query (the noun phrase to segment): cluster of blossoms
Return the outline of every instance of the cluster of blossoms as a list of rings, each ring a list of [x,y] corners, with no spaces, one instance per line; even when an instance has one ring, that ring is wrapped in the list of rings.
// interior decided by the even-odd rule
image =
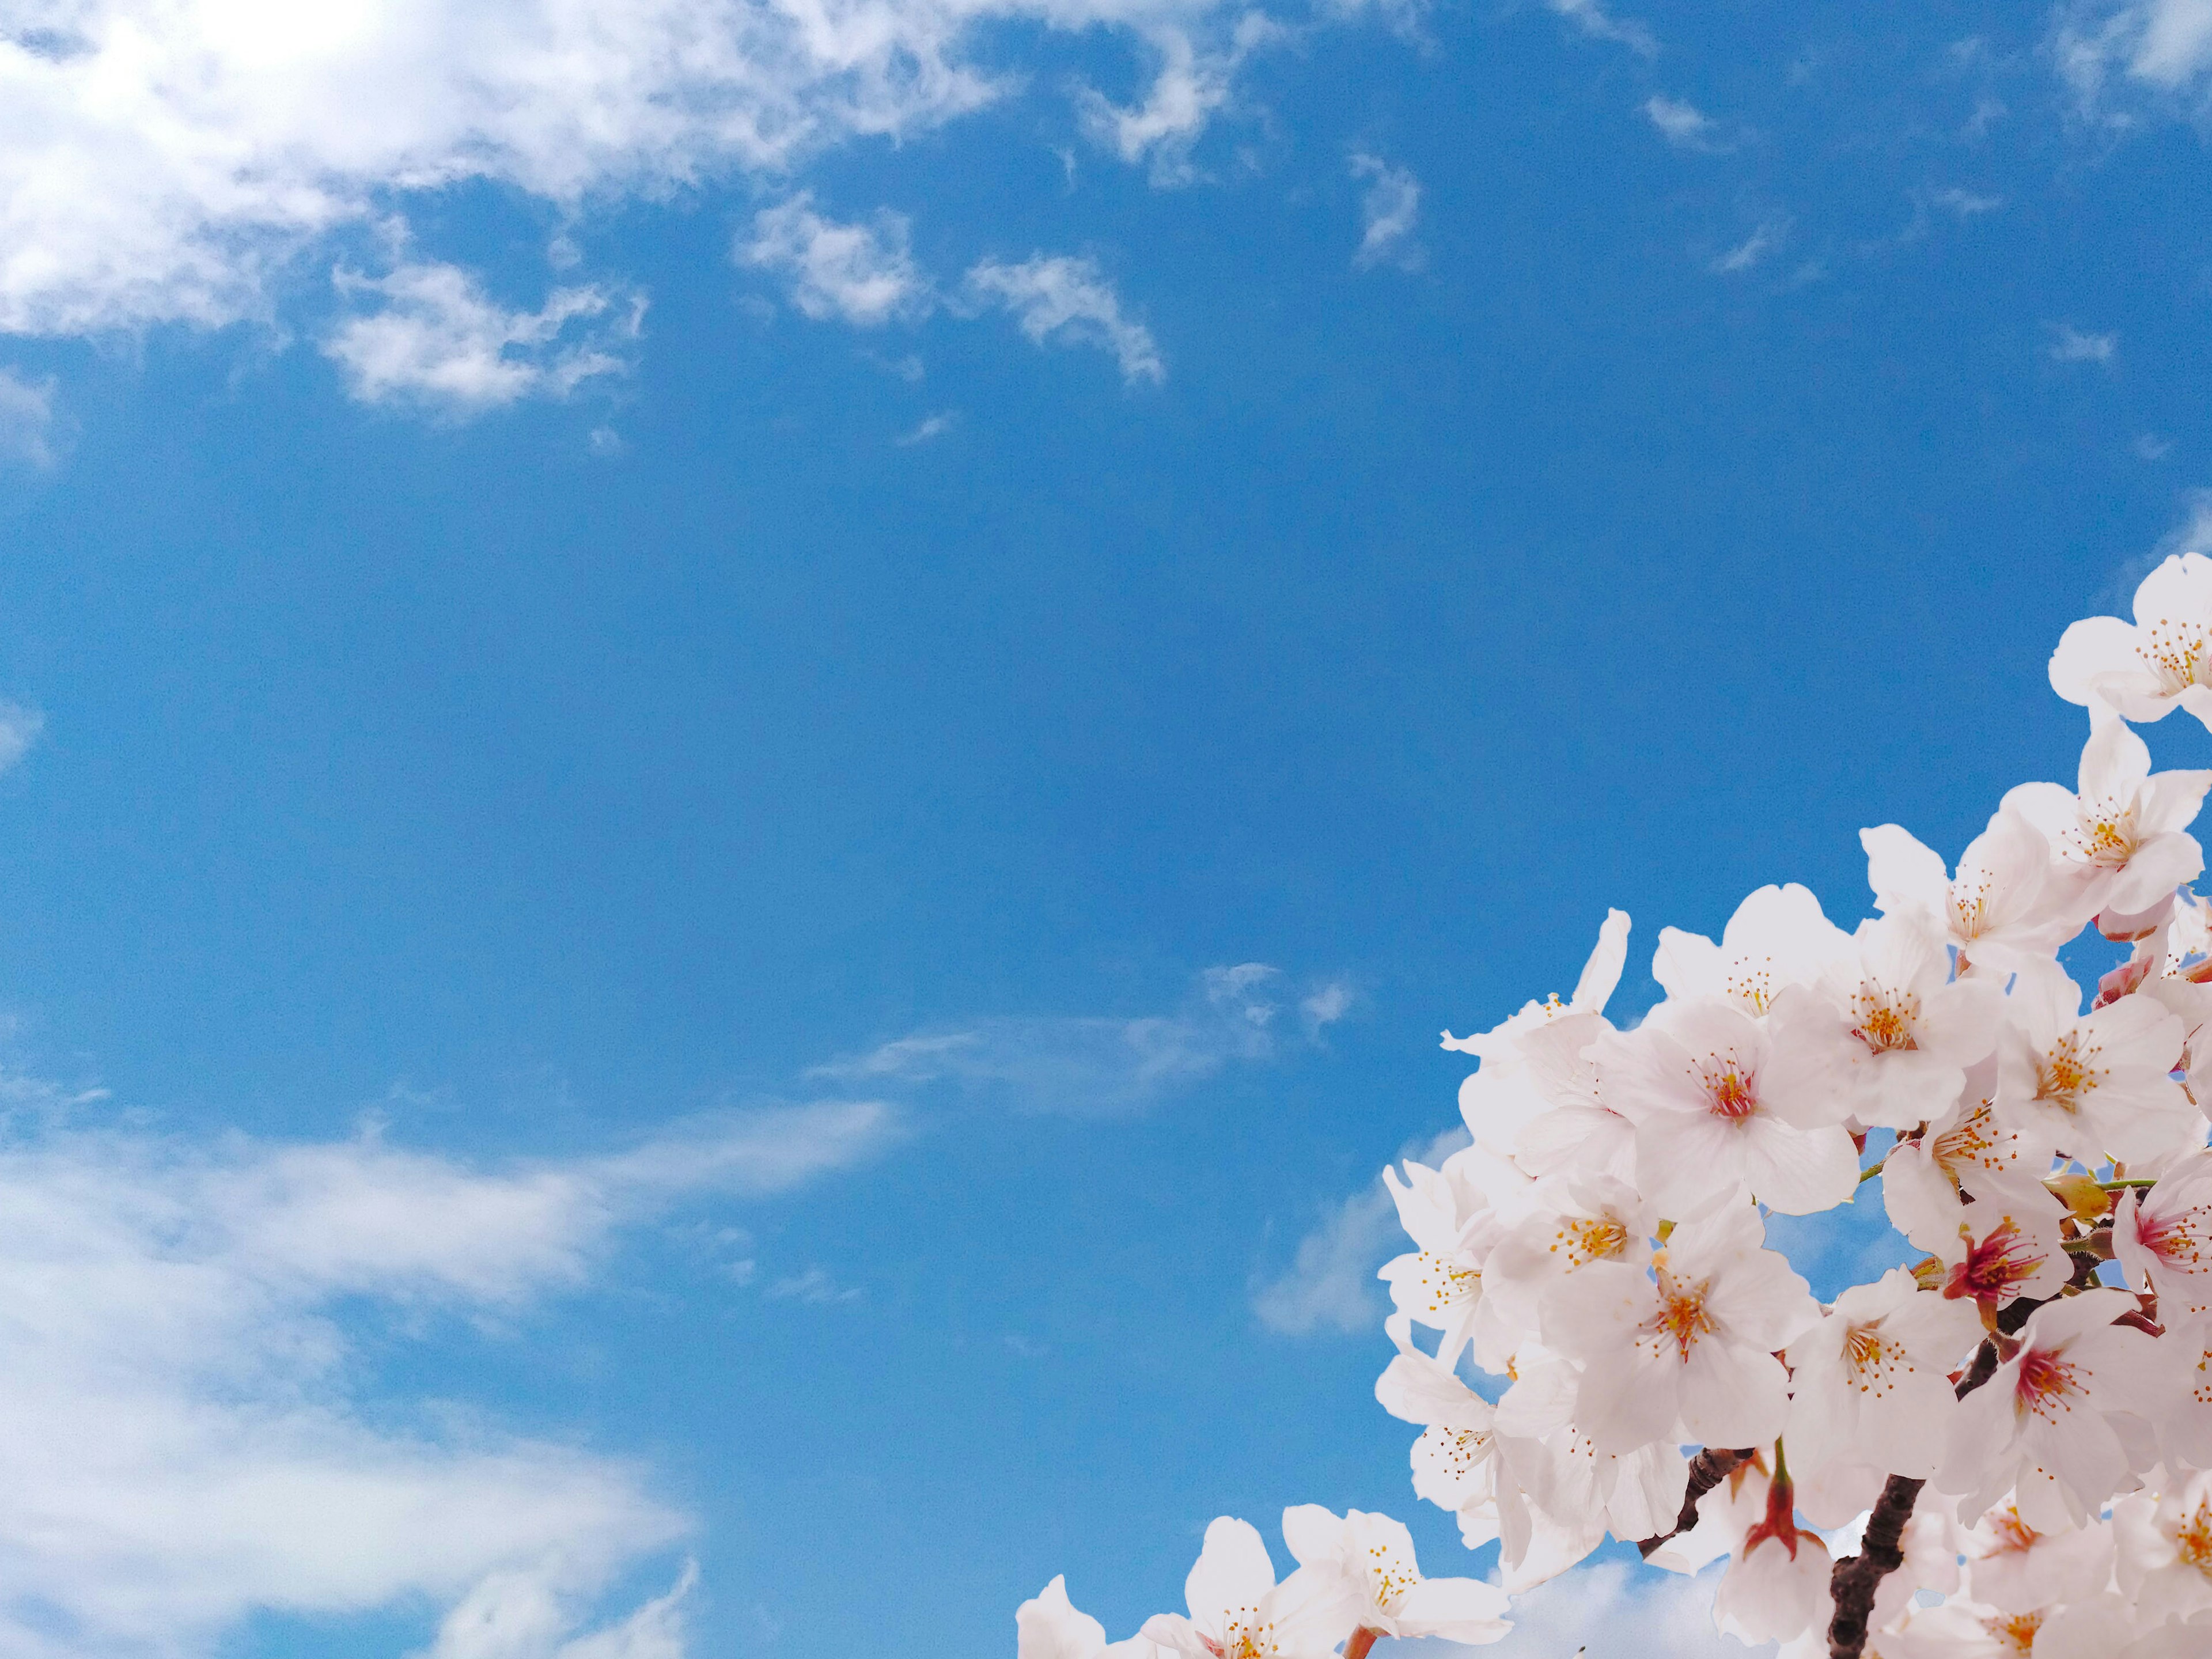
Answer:
[[[1187,1586],[1188,1616],[1161,1615],[1113,1648],[1055,1582],[1018,1613],[1021,1659],[1359,1659],[1382,1635],[1489,1642],[1506,1633],[1509,1599],[1579,1563],[1611,1534],[1662,1569],[1693,1573],[1726,1557],[1713,1607],[1721,1630],[1796,1659],[2180,1659],[2212,1651],[2212,909],[2191,890],[2203,859],[2191,834],[2212,771],[2156,772],[2132,726],[2184,708],[2212,729],[2212,559],[2169,558],[2136,594],[2134,623],[2098,617],[2068,629],[2050,665],[2053,688],[2090,714],[2076,787],[2033,782],[2012,789],[1955,868],[1894,824],[1863,832],[1875,915],[1845,933],[1802,886],[1763,887],[1739,907],[1720,940],[1663,929],[1651,969],[1665,999],[1628,1030],[1604,1014],[1626,958],[1630,919],[1611,913],[1571,997],[1531,1003],[1492,1031],[1443,1042],[1480,1060],[1459,1097],[1473,1143],[1432,1169],[1413,1162],[1385,1175],[1413,1249],[1382,1269],[1394,1305],[1380,1405],[1421,1431],[1410,1452],[1413,1493],[1455,1515],[1467,1545],[1499,1544],[1494,1582],[1421,1577],[1404,1527],[1382,1516],[1292,1508],[1282,1525],[1297,1570],[1279,1584],[1260,1534],[1241,1520],[1214,1522]],[[1873,1182],[1910,1259],[1823,1305],[1767,1237],[1767,1219],[1869,1202]],[[2088,928],[2128,951],[2086,994],[2057,958]]]

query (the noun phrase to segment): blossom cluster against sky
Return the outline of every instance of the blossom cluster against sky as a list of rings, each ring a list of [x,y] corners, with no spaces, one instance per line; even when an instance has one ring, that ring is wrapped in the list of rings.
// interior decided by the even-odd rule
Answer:
[[[442,3],[0,0],[0,996],[7,1008],[0,1310],[18,1354],[0,1423],[0,1653],[433,1655],[466,1659],[987,1650],[1052,1574],[1116,1631],[1169,1602],[1207,1521],[1314,1499],[1409,1514],[1398,1427],[1365,1399],[1393,1223],[1378,1167],[1449,1132],[1463,1061],[1434,1045],[1571,981],[1607,906],[1716,936],[1742,892],[1799,880],[1846,927],[1869,908],[1858,828],[1895,820],[1954,857],[2014,781],[2071,776],[2076,722],[2045,688],[2050,641],[2206,525],[2211,253],[2200,210],[2212,29],[2195,4],[1743,9],[1566,0],[1516,5]],[[1501,1654],[1602,1651],[1607,1627],[1709,1654],[1698,1583],[1643,1590],[1605,1559],[1544,1590]],[[1626,1018],[1659,995],[1639,948],[1613,1006]],[[1453,1571],[1449,1523],[1417,1518],[1424,1563]],[[2202,763],[2160,727],[2160,765]]]

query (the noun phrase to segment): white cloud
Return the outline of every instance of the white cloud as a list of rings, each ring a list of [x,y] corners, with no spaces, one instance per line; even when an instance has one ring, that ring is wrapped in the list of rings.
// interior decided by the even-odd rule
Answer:
[[[1761,224],[1742,242],[1725,252],[1712,261],[1710,269],[1717,274],[1735,274],[1753,268],[1777,247],[1788,232],[1787,222],[1771,220]]]
[[[373,297],[379,308],[346,319],[325,340],[323,349],[343,368],[352,396],[366,403],[410,403],[459,416],[476,414],[534,395],[565,396],[586,379],[626,370],[629,364],[612,348],[616,338],[635,338],[641,319],[642,301],[624,302],[596,287],[556,289],[537,313],[510,310],[489,299],[469,272],[444,263],[406,263],[379,278],[341,270],[334,279],[342,293]],[[576,325],[608,319],[597,329]]]
[[[52,465],[55,459],[52,441],[54,421],[53,398],[57,384],[51,377],[37,381],[27,380],[7,368],[0,368],[0,459],[20,460],[41,468]]]
[[[1620,1560],[1602,1560],[1574,1569],[1514,1601],[1512,1632],[1497,1644],[1470,1648],[1430,1640],[1391,1650],[1403,1659],[1441,1659],[1452,1654],[1472,1659],[1570,1659],[1579,1651],[1601,1659],[1632,1655],[1638,1659],[1743,1659],[1772,1652],[1771,1646],[1752,1648],[1716,1632],[1710,1610],[1718,1572],[1687,1577]]]
[[[770,1285],[764,1293],[769,1298],[794,1300],[810,1305],[839,1305],[859,1300],[864,1295],[860,1288],[839,1286],[826,1269],[816,1264],[799,1274],[781,1279]]]
[[[1263,1062],[1283,1053],[1285,976],[1269,965],[1248,963],[1206,969],[1183,1006],[1175,1013],[1139,1017],[998,1017],[910,1035],[812,1069],[811,1076],[866,1087],[951,1082],[1007,1095],[1026,1109],[1087,1114],[1134,1110],[1220,1072],[1231,1062]]]
[[[1358,992],[1348,981],[1340,979],[1326,982],[1301,1000],[1299,1008],[1302,1024],[1310,1039],[1317,1038],[1322,1030],[1346,1016],[1358,1000]]]
[[[1090,258],[1038,254],[1016,265],[986,258],[968,271],[964,283],[971,296],[1001,306],[1014,315],[1025,336],[1040,345],[1053,339],[1098,345],[1114,353],[1126,382],[1164,382],[1166,368],[1152,334],[1141,323],[1125,317],[1114,286]]]
[[[1165,186],[1188,183],[1197,176],[1189,159],[1191,149],[1214,114],[1228,102],[1235,72],[1249,52],[1279,33],[1278,27],[1257,10],[1243,14],[1222,50],[1202,51],[1184,27],[1151,30],[1148,39],[1159,65],[1143,102],[1133,107],[1117,106],[1091,88],[1080,90],[1079,106],[1086,137],[1132,165],[1150,160],[1152,182]],[[1073,155],[1067,155],[1063,162],[1073,181]]]
[[[0,699],[0,771],[5,771],[21,760],[43,732],[45,721],[42,713]]]
[[[703,1120],[624,1154],[484,1170],[367,1137],[339,1144],[283,1145],[229,1137],[210,1146],[140,1133],[55,1130],[0,1144],[0,1325],[9,1354],[0,1389],[0,1652],[30,1659],[95,1651],[115,1659],[209,1654],[258,1611],[327,1616],[445,1603],[454,1608],[433,1651],[440,1659],[676,1659],[681,1650],[676,1601],[666,1597],[599,1632],[577,1637],[615,1573],[683,1538],[690,1526],[629,1463],[511,1434],[453,1411],[416,1418],[387,1396],[366,1411],[356,1396],[363,1379],[337,1310],[375,1303],[424,1314],[514,1316],[540,1296],[582,1283],[618,1231],[685,1194],[781,1191],[871,1155],[898,1131],[896,1114],[871,1103],[824,1103]]]
[[[1371,179],[1362,202],[1364,228],[1362,242],[1354,257],[1355,266],[1364,269],[1388,261],[1409,270],[1418,268],[1424,258],[1424,250],[1412,237],[1419,219],[1422,188],[1417,177],[1407,168],[1394,166],[1370,154],[1354,153],[1349,161],[1352,175]]]
[[[2187,90],[2212,66],[2212,4],[2204,0],[2126,0],[2126,3],[2078,5],[2060,13],[2051,41],[2052,56],[2087,108],[2096,106],[2117,73],[2151,92],[2174,93]]]
[[[1927,198],[1931,204],[1945,209],[1963,220],[1996,211],[2004,204],[2001,196],[1974,193],[1958,187],[1944,187],[1929,192]]]
[[[274,319],[280,280],[424,194],[475,180],[516,191],[571,215],[745,173],[784,179],[810,158],[855,137],[903,137],[973,112],[1033,76],[987,69],[970,55],[994,21],[1039,21],[1046,52],[1094,27],[1133,32],[1162,54],[1166,66],[1144,106],[1114,121],[1115,149],[1133,157],[1188,145],[1225,96],[1223,73],[1272,27],[1217,0],[1163,0],[1140,15],[1109,0],[890,0],[824,7],[781,0],[632,0],[618,6],[559,0],[357,0],[340,6],[257,0],[76,0],[33,7],[0,40],[0,332],[76,336],[173,321],[204,326]]]
[[[1596,0],[1547,0],[1552,10],[1571,22],[1588,36],[1620,45],[1646,58],[1657,55],[1658,41],[1648,26],[1638,21],[1615,18]]]
[[[811,194],[803,191],[789,200],[757,213],[750,240],[741,240],[734,251],[739,262],[778,271],[789,278],[793,303],[806,316],[819,321],[836,318],[860,326],[875,326],[926,311],[931,303],[930,283],[910,257],[910,223],[902,215],[879,210],[872,223],[845,223],[825,218],[813,209]]]
[[[2051,359],[2063,362],[2110,362],[2116,350],[2118,337],[2114,334],[2082,331],[2066,323],[2050,324],[2052,338],[2048,349]]]
[[[897,447],[914,447],[927,442],[950,430],[956,423],[957,416],[955,411],[946,410],[930,415],[908,431],[894,438],[893,442]]]
[[[2171,439],[2153,433],[2145,433],[2138,435],[2133,441],[2132,449],[2138,458],[2148,462],[2154,462],[2163,459],[2172,449],[2173,444]]]
[[[1723,148],[1718,138],[1717,122],[1689,103],[1654,94],[1640,108],[1668,143],[1682,149],[1709,151]]]
[[[1328,1212],[1322,1221],[1299,1242],[1289,1269],[1255,1289],[1252,1309],[1261,1324],[1284,1335],[1303,1336],[1323,1331],[1351,1334],[1378,1329],[1386,1307],[1376,1278],[1377,1268],[1407,1246],[1393,1200],[1379,1176]],[[1422,1146],[1407,1148],[1404,1155],[1433,1167],[1471,1140],[1463,1127],[1445,1130]]]

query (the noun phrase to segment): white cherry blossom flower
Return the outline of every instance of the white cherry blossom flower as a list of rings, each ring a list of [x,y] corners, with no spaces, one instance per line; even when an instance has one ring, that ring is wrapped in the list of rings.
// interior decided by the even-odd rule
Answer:
[[[2096,723],[2081,756],[2077,792],[2049,782],[2018,785],[2005,795],[2002,804],[2035,826],[2047,839],[2063,876],[2081,878],[2087,908],[2130,915],[2144,912],[2198,875],[2204,866],[2200,847],[2187,832],[2212,784],[2212,770],[2152,772],[2148,748],[2130,727],[2116,717]]]
[[[1320,1505],[1300,1505],[1285,1510],[1283,1537],[1303,1571],[1340,1583],[1341,1596],[1353,1604],[1355,1626],[1393,1638],[1438,1638],[1470,1645],[1499,1641],[1510,1631],[1506,1593],[1487,1583],[1464,1578],[1426,1578],[1418,1570],[1412,1539],[1404,1525],[1388,1516],[1352,1510],[1340,1516]]]
[[[2170,1073],[2180,1059],[2185,1030],[2180,1021],[2154,999],[2131,994],[2081,1016],[2079,988],[2053,963],[2021,973],[2008,1000],[2006,1024],[1998,1037],[1997,1115],[2094,1168],[2110,1159],[2144,1160],[2203,1140],[2203,1120]]]
[[[1110,1644],[1106,1642],[1103,1629],[1097,1620],[1073,1608],[1066,1596],[1064,1577],[1056,1577],[1037,1597],[1022,1604],[1017,1612],[1018,1659],[1165,1659],[1162,1650],[1144,1636],[1137,1636]]]
[[[1991,1182],[1960,1212],[1955,1233],[1940,1242],[1936,1255],[1947,1271],[1941,1287],[1943,1297],[1977,1305],[1990,1325],[1996,1315],[2022,1297],[2038,1300],[2057,1295],[2069,1281],[2073,1267],[2063,1245],[2061,1224],[2067,1212],[2064,1204],[2040,1184]]]
[[[1665,1439],[1731,1447],[1764,1443],[1781,1431],[1787,1411],[1787,1375],[1774,1354],[1816,1322],[1820,1314],[1804,1282],[1778,1254],[1763,1249],[1764,1223],[1750,1203],[1732,1200],[1677,1226],[1648,1274],[1619,1262],[1595,1262],[1560,1283],[1544,1301],[1542,1327],[1546,1346],[1583,1362],[1574,1422],[1601,1449],[1623,1454]]]
[[[2108,617],[2076,621],[2067,629],[2050,662],[2050,683],[2062,698],[2093,709],[2100,702],[2131,722],[2160,720],[2178,705],[2212,726],[2212,561],[2194,551],[2169,556],[2139,585],[2134,600],[2134,624]]]
[[[1918,1249],[1934,1254],[1956,1237],[1964,1192],[1984,1192],[1999,1185],[2009,1190],[2041,1179],[2052,1165],[2052,1147],[1998,1120],[1993,1104],[1995,1065],[1976,1068],[1959,1103],[1916,1139],[1898,1141],[1883,1159],[1881,1177],[1886,1210],[1893,1225]]]
[[[1409,1160],[1402,1183],[1392,1168],[1382,1173],[1405,1230],[1419,1249],[1391,1260],[1377,1273],[1389,1285],[1395,1309],[1413,1321],[1445,1333],[1438,1357],[1449,1366],[1467,1344],[1483,1292],[1482,1269],[1492,1246],[1502,1229],[1486,1194],[1476,1188],[1465,1164],[1446,1173]]]
[[[1824,1541],[1814,1532],[1798,1528],[1794,1520],[1792,1485],[1784,1479],[1769,1482],[1765,1515],[1748,1530],[1715,1592],[1714,1620],[1722,1632],[1747,1643],[1790,1642],[1811,1632],[1826,1630],[1834,1610],[1830,1586],[1832,1562]]]
[[[2212,1315],[2170,1322],[2154,1346],[2152,1375],[2146,1379],[2143,1409],[2154,1425],[2161,1457],[2172,1467],[2192,1469],[2212,1468]]]
[[[1523,1338],[1539,1329],[1540,1302],[1554,1285],[1593,1261],[1611,1261],[1641,1267],[1650,1257],[1649,1239],[1659,1219],[1651,1204],[1626,1182],[1603,1176],[1552,1177],[1537,1184],[1536,1208],[1505,1232],[1490,1254],[1485,1272],[1486,1296],[1479,1314],[1474,1346],[1477,1360],[1491,1370],[1504,1370]]]
[[[2212,1311],[2212,1152],[2199,1148],[2170,1165],[2148,1191],[2127,1190],[2115,1209],[2112,1237],[2115,1255],[2133,1289],[2156,1293],[2161,1318],[2170,1325]]]
[[[1256,1529],[1242,1520],[1221,1516],[1208,1525],[1200,1554],[1185,1583],[1188,1615],[1156,1614],[1142,1627],[1145,1638],[1193,1659],[1331,1659],[1336,1648],[1354,1630],[1356,1609],[1335,1577],[1298,1571],[1278,1585],[1267,1552]]]
[[[1966,1542],[1968,1592],[1972,1599],[2008,1612],[2020,1613],[2087,1598],[2104,1589],[2112,1577],[2114,1556],[2112,1531],[2106,1522],[2094,1518],[2086,1525],[2040,1532],[2022,1520],[2016,1503],[2008,1498],[1987,1510],[1970,1530]]]
[[[1478,1142],[1501,1154],[1511,1154],[1519,1132],[1528,1121],[1560,1103],[1550,1097],[1559,1080],[1550,1073],[1575,1066],[1575,1055],[1607,1026],[1601,1015],[1625,965],[1631,921],[1626,913],[1613,908],[1601,929],[1598,943],[1585,963],[1571,997],[1563,1003],[1556,993],[1542,1001],[1531,1000],[1510,1018],[1488,1031],[1462,1038],[1443,1032],[1442,1048],[1477,1055],[1481,1064],[1461,1085],[1460,1105],[1463,1118]],[[1576,1036],[1567,1045],[1538,1042],[1533,1056],[1529,1046],[1554,1025],[1570,1022]]]
[[[1785,1437],[1792,1462],[1813,1469],[1838,1456],[1851,1457],[1891,1474],[1923,1479],[1933,1476],[1941,1462],[1957,1404],[1948,1375],[1968,1357],[1983,1332],[1970,1307],[1918,1287],[1909,1271],[1894,1267],[1875,1283],[1844,1291],[1821,1322],[1791,1343],[1787,1352],[1794,1390]]]
[[[1376,1400],[1389,1414],[1424,1427],[1409,1456],[1415,1495],[1460,1517],[1462,1538],[1472,1549],[1498,1536],[1498,1485],[1499,1471],[1494,1407],[1465,1384],[1452,1370],[1416,1348],[1410,1340],[1410,1322],[1396,1315],[1385,1326],[1399,1351],[1376,1383]]]
[[[2119,1588],[2143,1617],[2154,1622],[2189,1616],[2212,1608],[2212,1474],[2191,1474],[2174,1492],[2132,1493],[2114,1502],[2112,1527],[2117,1544],[2117,1577]]]
[[[1949,954],[1942,941],[1911,915],[1894,915],[1863,924],[1849,953],[1831,964],[1814,984],[1782,990],[1773,1003],[1774,1060],[1768,1075],[1768,1092],[1798,1121],[1856,1120],[1862,1125],[1905,1130],[1945,1114],[1960,1100],[1967,1070],[1992,1052],[2004,1003],[2000,988],[1985,980],[1951,981]]]
[[[2045,836],[2015,812],[2000,811],[1960,857],[1955,877],[1947,873],[1942,857],[1893,823],[1861,831],[1877,910],[1910,917],[1958,951],[1962,964],[1999,969],[2049,954],[2079,929],[2086,916],[2073,913],[2070,891],[2057,894],[2063,908],[2055,915],[2045,907],[2051,857]]]
[[[1984,1510],[1997,1494],[2014,1487],[2021,1517],[2039,1532],[2086,1525],[2129,1474],[2130,1462],[2111,1417],[2134,1410],[2152,1355],[2150,1337],[2111,1322],[2134,1308],[2134,1299],[2119,1291],[2094,1289],[2041,1306],[2019,1334],[2017,1352],[1997,1367],[1988,1383],[1963,1400],[1946,1468],[1936,1479],[1942,1490],[1968,1494],[1974,1508]]]
[[[1717,945],[1706,937],[1669,927],[1662,930],[1652,967],[1652,975],[1674,1003],[1719,996],[1753,1017],[1764,1013],[1785,987],[1809,983],[1851,951],[1851,937],[1826,919],[1814,894],[1800,884],[1764,886],[1746,897],[1731,917]]]
[[[1859,1177],[1856,1148],[1841,1126],[1794,1123],[1765,1091],[1770,1040],[1764,1026],[1722,999],[1706,998],[1672,1006],[1663,1023],[1655,1018],[1634,1032],[1604,1036],[1594,1049],[1604,1102],[1636,1124],[1636,1183],[1667,1216],[1680,1218],[1741,1183],[1771,1210],[1802,1215],[1831,1207],[1852,1194]]]
[[[1522,1045],[1528,1079],[1546,1109],[1521,1121],[1512,1140],[1515,1164],[1534,1177],[1577,1172],[1632,1180],[1636,1166],[1634,1124],[1604,1102],[1594,1048],[1615,1029],[1600,1016],[1571,1013],[1531,1036]],[[1463,1115],[1468,1109],[1468,1093],[1463,1087],[1461,1102]]]
[[[1878,1659],[2028,1659],[2038,1651],[2037,1637],[2049,1615],[2044,1610],[2014,1613],[1956,1597],[1937,1606],[1912,1607],[1899,1629],[1883,1633],[1875,1646]]]

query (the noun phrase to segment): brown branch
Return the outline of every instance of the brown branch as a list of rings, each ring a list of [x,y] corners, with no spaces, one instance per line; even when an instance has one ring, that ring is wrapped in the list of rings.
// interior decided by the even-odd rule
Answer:
[[[1902,1537],[1924,1481],[1892,1474],[1869,1516],[1859,1553],[1837,1561],[1832,1573],[1832,1589],[1835,1609],[1829,1630],[1831,1659],[1862,1659],[1875,1599],[1881,1580],[1903,1564]],[[1996,1340],[1985,1339],[1954,1390],[1960,1400],[1986,1382],[1993,1374],[1998,1360]]]
[[[1709,1448],[1701,1451],[1690,1462],[1686,1495],[1674,1527],[1669,1531],[1639,1541],[1637,1547],[1646,1559],[1669,1540],[1697,1524],[1697,1504],[1701,1498],[1752,1458],[1755,1453],[1750,1449],[1737,1450]]]

